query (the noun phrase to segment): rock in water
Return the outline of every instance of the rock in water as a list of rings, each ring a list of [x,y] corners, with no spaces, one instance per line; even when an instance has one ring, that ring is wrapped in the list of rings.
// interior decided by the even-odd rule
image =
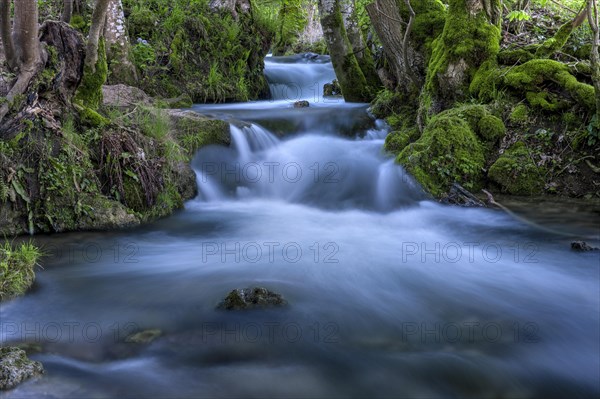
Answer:
[[[309,107],[310,105],[308,101],[304,100],[299,100],[301,101],[296,101],[294,104],[294,108],[302,108]]]
[[[129,335],[125,340],[126,343],[147,344],[151,343],[162,335],[162,331],[157,329],[152,329],[150,330],[146,330],[136,333]]]
[[[32,361],[28,359],[24,350],[13,347],[2,347],[0,350],[0,390],[5,390],[13,388],[25,380],[43,374],[44,370],[42,364],[36,361]]]
[[[342,94],[341,89],[337,80],[335,79],[330,83],[326,83],[323,87],[323,95],[326,96],[338,96]]]
[[[217,309],[230,310],[243,310],[259,308],[280,307],[285,306],[288,304],[281,294],[275,293],[264,288],[260,287],[251,287],[253,288],[238,289],[232,290],[222,302],[217,307]]]
[[[575,251],[579,251],[582,252],[599,250],[599,248],[592,247],[589,245],[584,241],[575,241],[571,243],[571,249]]]

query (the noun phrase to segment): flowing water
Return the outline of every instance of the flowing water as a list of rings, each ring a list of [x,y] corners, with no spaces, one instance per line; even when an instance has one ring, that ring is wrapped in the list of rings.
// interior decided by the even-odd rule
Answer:
[[[591,397],[599,395],[599,252],[575,253],[568,248],[575,236],[584,237],[590,244],[599,245],[598,206],[588,205],[587,224],[570,223],[576,213],[553,213],[553,230],[564,228],[565,234],[555,234],[496,211],[443,206],[429,199],[415,181],[381,152],[386,126],[368,117],[367,106],[319,96],[318,88],[335,77],[327,57],[297,57],[266,58],[266,74],[272,86],[274,100],[240,104],[194,106],[195,111],[231,121],[232,147],[203,147],[193,161],[201,194],[177,214],[143,228],[123,232],[70,234],[39,238],[49,253],[33,293],[2,305],[0,337],[4,345],[23,340],[42,350],[30,357],[43,362],[48,374],[5,394],[7,398],[71,397],[76,398],[130,397],[411,397]],[[214,307],[231,289],[260,285],[283,294],[289,302],[288,308],[241,312],[217,312]],[[124,342],[131,332],[159,328],[163,335],[148,345]],[[294,99],[310,100],[310,108],[292,108]]]

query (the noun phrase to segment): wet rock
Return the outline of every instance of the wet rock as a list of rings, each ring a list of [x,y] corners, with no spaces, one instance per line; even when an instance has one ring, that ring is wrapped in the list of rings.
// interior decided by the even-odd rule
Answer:
[[[573,241],[575,242],[571,242],[571,249],[575,251],[583,252],[600,250],[600,248],[592,247],[589,245],[584,241]]]
[[[485,207],[485,204],[471,193],[459,184],[457,183],[453,183],[448,194],[439,201],[445,204],[456,205],[466,207]]]
[[[126,343],[145,344],[149,344],[162,335],[162,331],[158,329],[149,329],[129,335],[125,340]]]
[[[4,390],[11,389],[27,379],[41,375],[45,372],[41,363],[36,361],[32,361],[28,359],[24,350],[13,347],[4,347],[0,349],[0,390]]]
[[[331,83],[326,83],[323,87],[323,95],[326,96],[338,96],[342,94],[341,89],[337,80],[334,79]]]
[[[297,101],[293,104],[294,108],[305,108],[310,106],[309,102],[305,100],[299,100],[301,101]]]
[[[238,289],[232,290],[222,302],[217,307],[217,309],[228,310],[243,310],[259,308],[280,307],[285,306],[288,304],[282,295],[261,287],[251,287],[253,288]]]

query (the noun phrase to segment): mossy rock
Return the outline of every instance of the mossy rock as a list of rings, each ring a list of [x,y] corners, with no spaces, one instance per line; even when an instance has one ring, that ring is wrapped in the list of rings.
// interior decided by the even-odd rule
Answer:
[[[385,150],[393,154],[397,154],[407,146],[411,142],[413,137],[418,136],[418,129],[414,128],[413,131],[396,131],[389,133],[386,137],[384,147]]]
[[[22,382],[30,378],[42,375],[44,371],[42,364],[39,362],[29,360],[24,350],[13,347],[0,347],[0,390],[7,390],[15,387]]]
[[[477,136],[467,121],[456,114],[446,111],[433,117],[420,138],[402,150],[397,158],[397,162],[405,166],[408,171],[434,196],[441,196],[455,181],[469,189],[475,189],[481,186],[482,174],[484,163],[484,149]]]
[[[493,115],[489,114],[483,116],[479,121],[477,131],[480,136],[487,141],[492,143],[503,137],[506,133],[506,128],[503,121],[499,118]]]
[[[162,331],[158,329],[149,329],[151,330],[146,330],[135,333],[128,336],[125,340],[126,343],[141,344],[149,344],[158,338],[162,335]]]
[[[499,184],[504,192],[516,195],[533,195],[538,194],[542,191],[544,184],[543,176],[545,172],[543,168],[537,166],[531,158],[531,156],[526,146],[523,142],[517,142],[507,149],[489,169],[488,176],[491,180]]]
[[[216,308],[220,310],[243,310],[260,309],[276,307],[284,307],[288,305],[288,303],[281,294],[273,292],[263,287],[251,287],[253,288],[236,289],[231,291],[227,296]]]
[[[231,138],[228,123],[220,120],[208,119],[197,114],[183,111],[170,111],[169,114],[173,127],[173,134],[176,140],[187,152],[190,157],[199,149],[210,144],[230,146]]]

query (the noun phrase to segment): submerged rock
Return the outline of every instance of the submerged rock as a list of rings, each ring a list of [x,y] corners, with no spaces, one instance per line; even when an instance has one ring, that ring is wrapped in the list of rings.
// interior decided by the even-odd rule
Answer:
[[[590,251],[600,250],[600,248],[592,247],[589,245],[584,241],[575,241],[571,243],[571,249],[575,251],[585,252]]]
[[[151,330],[146,330],[129,335],[125,340],[126,343],[144,344],[148,344],[152,342],[162,335],[162,331],[158,329],[149,329]]]
[[[299,100],[301,101],[297,101],[293,104],[294,108],[305,108],[310,106],[310,104],[308,101],[304,100]]]
[[[232,290],[222,302],[217,307],[217,309],[228,310],[243,310],[259,308],[278,307],[286,306],[288,303],[281,294],[273,292],[261,287],[253,287],[249,288]]]
[[[24,350],[14,347],[4,347],[0,349],[0,390],[4,390],[11,389],[27,379],[38,376],[45,372],[41,363],[36,361],[32,361],[28,359]]]

